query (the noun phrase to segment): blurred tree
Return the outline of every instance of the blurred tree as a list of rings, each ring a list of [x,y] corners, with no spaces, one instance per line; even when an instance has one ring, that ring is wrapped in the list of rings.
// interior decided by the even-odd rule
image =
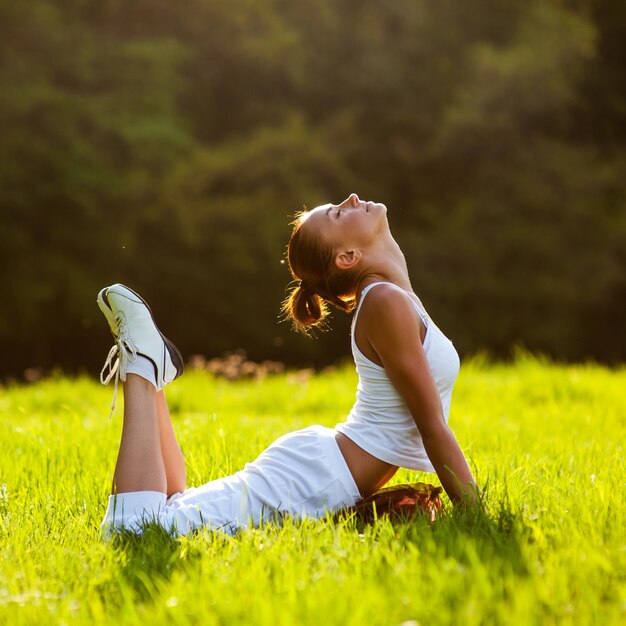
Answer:
[[[29,3],[6,3],[2,6],[0,48],[3,63],[0,70],[2,140],[0,144],[0,210],[3,220],[0,262],[4,270],[4,301],[12,304],[0,309],[0,338],[10,357],[0,368],[9,372],[29,364],[81,363],[81,349],[90,346],[93,300],[97,286],[116,273],[123,244],[134,237],[138,221],[149,209],[153,183],[194,143],[176,110],[177,68],[182,52],[161,40],[124,40],[113,46],[95,29],[87,29],[78,9],[86,3],[63,6],[37,0]]]
[[[459,333],[464,347],[471,350],[487,344],[502,355],[513,343],[529,343],[535,348],[567,358],[584,358],[594,340],[585,339],[589,329],[579,321],[583,311],[593,309],[623,280],[623,270],[616,261],[621,240],[616,212],[605,210],[625,195],[618,162],[603,158],[595,146],[579,142],[574,124],[577,99],[589,62],[594,58],[594,30],[586,19],[554,3],[535,3],[519,23],[517,32],[507,46],[478,45],[473,51],[470,69],[446,109],[434,144],[440,157],[436,170],[447,173],[455,184],[448,187],[456,197],[443,198],[455,211],[453,242],[445,246],[445,235],[433,239],[446,250],[454,250],[465,271],[454,268],[445,289],[445,299],[475,313],[464,317]]]
[[[162,292],[177,303],[176,312],[171,312],[172,324],[183,317],[209,320],[209,327],[182,340],[185,350],[206,353],[225,351],[237,346],[247,347],[255,358],[284,354],[285,343],[297,351],[315,350],[315,344],[294,344],[287,325],[277,326],[279,304],[285,296],[285,286],[290,277],[283,262],[288,223],[295,212],[302,208],[301,198],[314,197],[329,183],[338,185],[349,177],[341,163],[325,150],[324,137],[308,128],[300,116],[293,116],[280,126],[263,128],[212,150],[202,148],[172,171],[163,183],[158,222],[170,224],[172,236],[182,251],[178,263],[157,254],[162,238],[158,232],[146,233],[143,244],[154,252],[155,262],[150,268],[137,268],[137,281],[150,282],[149,274],[156,270],[166,286]],[[182,281],[186,289],[179,289]]]
[[[295,336],[276,317],[289,277],[281,260],[289,233],[289,216],[303,206],[341,199],[351,191],[387,202],[392,228],[406,251],[414,283],[431,312],[465,353],[484,348],[504,356],[516,342],[561,358],[624,360],[626,348],[622,319],[626,304],[626,79],[623,66],[626,11],[619,0],[530,1],[496,0],[399,0],[395,2],[310,0],[226,3],[200,0],[179,4],[158,0],[134,1],[36,0],[0,4],[0,185],[0,263],[5,303],[0,312],[1,374],[18,373],[28,365],[96,368],[107,333],[92,302],[100,285],[121,279],[147,294],[162,324],[188,354],[245,347],[255,359],[270,356],[296,363],[325,363],[348,354],[346,317],[336,315],[339,331],[310,342]]]

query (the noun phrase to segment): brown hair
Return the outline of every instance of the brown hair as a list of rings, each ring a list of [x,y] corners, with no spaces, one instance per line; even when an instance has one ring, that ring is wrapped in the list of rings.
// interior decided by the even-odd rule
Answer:
[[[353,311],[355,302],[356,276],[354,272],[337,270],[334,263],[334,249],[332,244],[324,240],[320,233],[305,228],[307,211],[297,213],[292,223],[294,227],[288,244],[287,257],[290,271],[297,284],[293,287],[282,305],[282,312],[285,318],[291,320],[295,329],[305,334],[313,327],[322,327],[329,313],[327,302],[346,312]]]

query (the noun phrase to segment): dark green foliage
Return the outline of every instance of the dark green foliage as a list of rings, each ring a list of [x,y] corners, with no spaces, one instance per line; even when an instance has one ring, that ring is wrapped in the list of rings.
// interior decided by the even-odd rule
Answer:
[[[464,353],[485,349],[503,357],[517,344],[565,359],[594,358],[612,362],[626,358],[626,333],[622,319],[626,304],[626,78],[623,65],[626,12],[620,0],[520,3],[509,0],[342,2],[319,0],[222,3],[204,0],[181,3],[147,0],[130,3],[33,0],[27,3],[5,2],[0,6],[0,261],[3,295],[0,311],[0,375],[18,375],[27,366],[97,367],[106,345],[106,332],[94,303],[97,290],[108,282],[125,281],[147,297],[162,325],[185,352],[212,355],[243,346],[255,360],[267,357],[294,363],[327,363],[347,354],[346,321],[337,313],[334,332],[311,342],[295,336],[276,317],[289,275],[281,261],[289,233],[289,216],[304,205],[341,200],[351,191],[388,203],[390,223],[406,253],[415,286],[431,313]]]

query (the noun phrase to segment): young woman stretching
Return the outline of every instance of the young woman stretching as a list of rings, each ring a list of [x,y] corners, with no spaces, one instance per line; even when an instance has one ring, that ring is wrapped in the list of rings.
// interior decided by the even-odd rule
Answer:
[[[355,310],[352,327],[352,349],[359,379],[356,402],[346,421],[332,429],[316,425],[281,437],[251,463],[232,476],[212,481],[198,488],[187,488],[184,460],[174,434],[163,388],[183,372],[182,359],[176,347],[160,333],[145,302],[135,292],[119,284],[103,289],[97,299],[116,340],[103,371],[103,383],[115,376],[124,380],[125,407],[123,429],[111,495],[103,524],[106,533],[124,528],[139,533],[146,521],[154,521],[176,534],[184,534],[204,526],[229,533],[287,514],[297,517],[317,517],[352,506],[387,483],[399,468],[436,472],[449,497],[454,503],[474,502],[477,487],[456,438],[447,424],[453,387],[460,366],[455,348],[428,316],[410,283],[404,256],[390,233],[384,204],[362,201],[353,193],[340,205],[328,204],[298,215],[288,247],[289,267],[297,283],[284,305],[284,311],[301,332],[324,322],[328,302],[345,311]]]

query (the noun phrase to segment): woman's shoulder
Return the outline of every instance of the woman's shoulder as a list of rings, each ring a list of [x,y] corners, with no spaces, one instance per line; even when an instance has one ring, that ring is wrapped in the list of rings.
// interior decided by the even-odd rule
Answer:
[[[370,305],[377,306],[399,302],[411,302],[411,297],[407,291],[394,283],[388,282],[377,282],[364,286],[359,297],[359,302],[363,307],[367,303]]]
[[[358,324],[356,318],[353,328],[353,336],[359,349],[369,359],[382,367],[384,359],[381,350],[385,353],[390,363],[406,351],[412,353],[415,345],[421,344],[425,333],[412,297],[403,288],[391,283],[382,283],[372,287],[363,295],[362,291],[358,316]]]
[[[362,290],[359,301],[360,315],[374,321],[407,316],[414,316],[414,303],[408,292],[394,283],[384,282],[374,283],[367,286]]]

